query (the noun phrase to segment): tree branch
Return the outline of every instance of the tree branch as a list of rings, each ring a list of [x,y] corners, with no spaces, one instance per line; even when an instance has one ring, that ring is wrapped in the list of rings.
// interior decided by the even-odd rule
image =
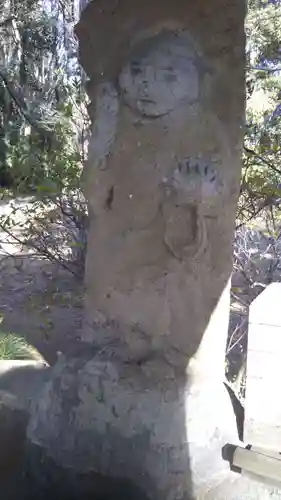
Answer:
[[[281,67],[280,66],[278,67],[271,68],[260,66],[254,67],[250,66],[252,67],[247,67],[247,70],[251,70],[267,72],[272,73],[281,71]]]
[[[27,111],[25,103],[21,99],[18,95],[16,91],[12,82],[10,82],[4,72],[0,70],[0,77],[4,84],[6,89],[20,112],[29,124],[29,125],[35,129],[42,138],[50,138],[52,134],[47,130],[41,127],[30,115]]]
[[[245,152],[254,156],[264,163],[275,172],[281,175],[281,171],[270,162],[262,156],[257,153],[253,150],[249,148],[244,145],[244,150]]]

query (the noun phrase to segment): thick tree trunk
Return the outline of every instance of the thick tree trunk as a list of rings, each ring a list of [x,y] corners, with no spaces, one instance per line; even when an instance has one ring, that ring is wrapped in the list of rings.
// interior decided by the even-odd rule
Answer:
[[[148,0],[130,1],[101,0],[93,2],[85,11],[77,28],[81,61],[89,77],[90,113],[94,121],[88,161],[84,171],[85,191],[90,207],[91,224],[86,274],[88,326],[85,330],[84,339],[114,353],[114,357],[140,364],[148,358],[158,358],[185,371],[188,362],[201,346],[216,373],[222,376],[226,328],[216,322],[227,323],[227,305],[213,316],[231,273],[233,231],[241,168],[241,150],[244,114],[244,62],[243,5],[233,0],[220,0],[192,2],[185,0],[166,1]],[[211,331],[216,328],[216,347]],[[214,355],[221,362],[214,363]]]
[[[90,221],[86,269],[86,318],[83,341],[96,350],[88,359],[69,360],[58,365],[29,426],[29,439],[44,446],[59,464],[74,466],[80,471],[92,470],[106,476],[129,479],[150,499],[181,500],[191,498],[229,498],[229,477],[221,457],[221,448],[228,439],[235,439],[235,420],[230,401],[223,385],[225,352],[229,305],[229,283],[232,261],[232,244],[236,205],[239,188],[244,111],[244,4],[233,0],[118,0],[95,0],[85,9],[77,29],[80,45],[81,62],[89,77],[90,112],[93,126],[89,157],[84,173],[85,193],[89,203]]]

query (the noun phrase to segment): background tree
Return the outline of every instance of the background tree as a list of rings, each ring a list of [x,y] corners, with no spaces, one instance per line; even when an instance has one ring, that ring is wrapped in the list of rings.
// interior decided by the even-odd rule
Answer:
[[[247,104],[244,155],[244,165],[237,219],[238,226],[256,220],[258,216],[265,215],[265,211],[275,215],[279,208],[281,195],[281,154],[280,143],[281,121],[281,29],[280,0],[270,1],[250,0],[248,6],[248,13],[246,21],[247,48],[246,55],[246,88]]]
[[[77,61],[77,44],[73,34],[73,29],[78,13],[79,6],[72,0],[62,2],[55,0],[48,2],[41,2],[37,0],[25,0],[24,2],[14,1],[5,3],[0,22],[1,55],[0,60],[0,183],[3,188],[9,188],[14,196],[25,194],[33,194],[32,205],[23,215],[28,221],[20,240],[40,253],[65,265],[69,259],[75,262],[79,275],[82,271],[85,250],[86,212],[86,205],[80,191],[79,184],[82,162],[86,154],[88,121],[85,105],[86,97],[81,82],[83,76]],[[25,212],[22,206],[19,210],[14,208],[8,218],[2,219],[1,226],[12,235],[18,222],[17,211]],[[62,239],[72,246],[71,251],[66,255],[61,253],[61,243]],[[54,232],[61,237],[54,237]],[[51,211],[51,219],[47,215]]]

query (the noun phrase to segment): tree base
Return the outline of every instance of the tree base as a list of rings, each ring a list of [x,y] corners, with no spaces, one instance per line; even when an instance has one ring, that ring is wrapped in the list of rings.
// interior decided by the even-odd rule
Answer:
[[[45,450],[39,446],[31,443],[27,443],[22,475],[20,478],[18,492],[9,497],[8,500],[111,500],[115,498],[126,500],[148,500],[147,496],[142,492],[128,480],[120,478],[116,479],[104,476],[93,472],[82,474],[77,472],[72,468],[63,468],[56,464],[56,462],[47,455]]]

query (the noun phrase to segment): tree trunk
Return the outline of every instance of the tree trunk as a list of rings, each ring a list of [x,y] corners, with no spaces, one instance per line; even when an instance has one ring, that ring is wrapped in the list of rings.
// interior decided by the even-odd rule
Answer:
[[[95,0],[86,7],[77,26],[81,62],[89,77],[88,91],[91,98],[89,110],[93,123],[89,157],[84,172],[85,193],[89,203],[90,221],[86,268],[86,317],[82,340],[88,345],[88,357],[60,361],[32,417],[29,428],[29,439],[45,447],[57,463],[85,472],[91,470],[103,476],[128,479],[148,498],[155,500],[230,498],[228,469],[221,459],[221,447],[229,440],[236,439],[235,420],[228,394],[223,384],[229,305],[229,281],[232,265],[232,242],[241,168],[244,110],[244,4],[233,0],[172,0]]]

